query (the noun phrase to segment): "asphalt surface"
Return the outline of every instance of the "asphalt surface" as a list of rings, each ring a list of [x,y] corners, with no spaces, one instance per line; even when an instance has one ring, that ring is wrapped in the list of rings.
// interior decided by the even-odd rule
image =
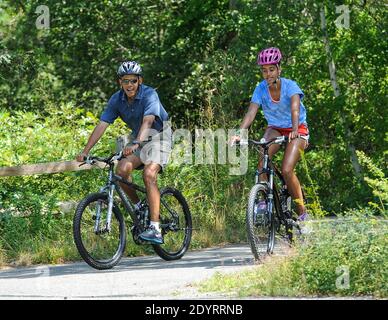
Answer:
[[[212,299],[223,298],[221,296],[198,293],[195,284],[210,277],[217,272],[227,272],[240,271],[255,266],[249,246],[245,244],[242,245],[233,245],[196,251],[190,251],[180,260],[167,262],[156,256],[125,258],[113,269],[105,271],[99,271],[92,268],[83,262],[61,265],[45,265],[26,268],[20,268],[0,270],[0,299],[151,299]],[[283,254],[279,250],[276,254]]]

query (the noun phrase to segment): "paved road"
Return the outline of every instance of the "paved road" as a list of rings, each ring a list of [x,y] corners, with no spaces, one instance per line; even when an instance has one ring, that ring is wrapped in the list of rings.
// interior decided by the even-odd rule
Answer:
[[[248,245],[232,245],[196,251],[189,251],[181,260],[167,262],[156,256],[139,257],[122,259],[119,265],[109,271],[98,271],[81,262],[71,264],[0,270],[0,299],[182,299],[223,298],[207,294],[200,294],[192,285],[211,276],[217,272],[228,272],[237,271],[254,267],[254,262]],[[281,250],[277,254],[283,254]]]

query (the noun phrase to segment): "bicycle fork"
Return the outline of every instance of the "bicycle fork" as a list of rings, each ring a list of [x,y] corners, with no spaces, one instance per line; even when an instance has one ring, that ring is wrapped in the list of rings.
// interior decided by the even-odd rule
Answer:
[[[267,209],[268,219],[270,221],[272,221],[273,207],[274,203],[273,188],[273,175],[274,173],[272,167],[269,171],[268,184],[268,195],[267,193],[268,201]]]
[[[267,188],[267,213],[268,221],[271,221],[273,212],[274,201],[273,190],[273,182],[274,170],[272,167],[268,168],[268,162],[269,158],[268,154],[265,154],[263,160],[263,168],[260,173],[258,169],[256,172],[255,179],[255,183],[258,184],[258,183],[265,184]],[[268,176],[268,182],[263,183],[259,181],[259,177],[261,173],[266,173]]]
[[[96,217],[95,221],[94,230],[95,234],[100,234],[110,232],[111,228],[111,220],[113,208],[113,195],[115,186],[112,184],[110,185],[105,187],[100,190],[102,192],[108,189],[108,202],[107,215],[104,229],[100,229],[102,203],[102,201],[99,201],[96,207]]]

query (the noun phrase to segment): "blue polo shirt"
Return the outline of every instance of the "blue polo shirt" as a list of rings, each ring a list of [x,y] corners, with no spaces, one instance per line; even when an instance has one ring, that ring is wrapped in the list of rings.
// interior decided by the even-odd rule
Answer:
[[[107,105],[100,118],[100,120],[111,124],[119,117],[125,122],[132,131],[131,136],[136,139],[143,121],[143,117],[149,115],[155,115],[155,120],[152,125],[151,128],[159,132],[163,129],[163,121],[168,121],[168,115],[160,101],[156,90],[148,86],[141,84],[133,101],[129,104],[124,91],[122,89],[113,94],[109,100]]]
[[[292,128],[291,109],[291,96],[298,94],[301,100],[300,105],[299,124],[305,124],[307,127],[306,109],[302,101],[304,94],[295,81],[281,77],[281,86],[280,101],[273,101],[270,95],[267,83],[264,79],[255,89],[251,101],[252,102],[261,106],[269,126],[272,126],[280,128]]]

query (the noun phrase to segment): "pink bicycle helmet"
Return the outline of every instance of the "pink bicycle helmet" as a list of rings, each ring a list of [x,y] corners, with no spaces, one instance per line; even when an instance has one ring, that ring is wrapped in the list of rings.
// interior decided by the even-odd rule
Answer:
[[[279,64],[282,58],[282,56],[281,52],[278,48],[274,47],[273,47],[262,50],[258,55],[257,64],[262,65],[275,64],[275,65]]]

